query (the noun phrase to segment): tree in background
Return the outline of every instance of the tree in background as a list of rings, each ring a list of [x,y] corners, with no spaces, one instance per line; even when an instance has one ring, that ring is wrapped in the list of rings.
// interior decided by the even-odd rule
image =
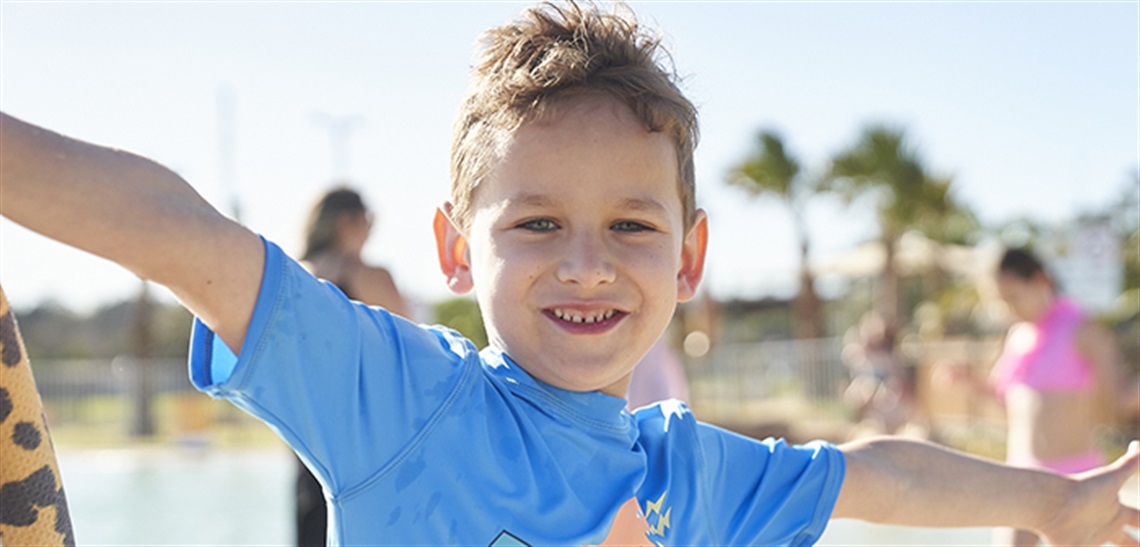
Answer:
[[[480,350],[488,345],[488,340],[478,304],[473,298],[465,297],[452,297],[438,302],[433,305],[434,322],[452,328],[473,342]]]
[[[899,240],[909,230],[918,230],[934,241],[963,240],[978,226],[972,213],[954,198],[951,178],[932,177],[915,148],[908,141],[903,129],[875,124],[865,128],[856,142],[835,155],[822,183],[824,189],[835,192],[849,202],[868,197],[875,201],[880,231],[880,238],[885,254],[876,301],[876,311],[885,323],[887,335],[891,341],[900,327],[901,308],[899,278],[895,257]]]
[[[88,312],[78,313],[55,301],[48,300],[33,308],[15,311],[19,317],[28,354],[39,361],[34,366],[46,366],[55,361],[73,359],[112,359],[118,356],[131,354],[133,325],[138,313],[136,298],[108,303]],[[150,344],[154,357],[184,359],[188,348],[193,316],[181,306],[173,302],[153,301],[149,323],[152,330]]]
[[[814,286],[814,276],[809,265],[810,243],[806,220],[806,206],[810,197],[817,194],[819,190],[818,182],[804,173],[798,160],[789,154],[781,136],[770,130],[763,130],[758,133],[755,146],[741,162],[730,170],[727,176],[728,183],[743,189],[754,196],[771,196],[782,202],[791,214],[800,252],[799,267],[799,288],[795,302],[795,332],[797,338],[818,338],[824,335],[824,321],[821,303]]]

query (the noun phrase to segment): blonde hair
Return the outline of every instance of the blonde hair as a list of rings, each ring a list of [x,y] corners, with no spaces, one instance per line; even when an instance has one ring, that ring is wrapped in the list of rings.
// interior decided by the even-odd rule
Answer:
[[[687,228],[696,216],[693,153],[698,140],[697,108],[682,94],[677,85],[678,78],[658,34],[649,32],[625,5],[618,2],[610,13],[602,13],[595,4],[583,7],[572,1],[562,6],[547,2],[526,10],[519,19],[484,32],[481,40],[482,48],[473,69],[473,81],[455,123],[451,156],[451,216],[465,229],[469,223],[475,190],[501,157],[507,140],[521,125],[547,114],[552,107],[570,98],[593,93],[611,96],[628,107],[649,132],[666,132],[675,143],[678,161],[679,189]]]

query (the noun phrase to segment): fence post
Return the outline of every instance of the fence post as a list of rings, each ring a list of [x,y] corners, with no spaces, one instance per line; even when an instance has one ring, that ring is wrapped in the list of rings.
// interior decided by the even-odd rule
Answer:
[[[153,340],[152,327],[153,307],[150,300],[148,283],[143,281],[135,304],[132,334],[132,350],[133,358],[128,362],[132,365],[128,368],[131,375],[130,390],[133,411],[129,431],[131,437],[152,437],[156,431],[153,415],[153,394],[154,390],[152,374]]]

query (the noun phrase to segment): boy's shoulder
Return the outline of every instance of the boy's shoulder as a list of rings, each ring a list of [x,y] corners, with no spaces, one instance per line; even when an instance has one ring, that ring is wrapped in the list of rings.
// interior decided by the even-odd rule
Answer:
[[[677,399],[666,399],[634,410],[632,414],[639,429],[644,433],[659,433],[663,435],[671,431],[675,433],[679,430],[694,430],[699,424],[692,412],[685,402]]]
[[[444,325],[425,325],[421,324],[420,327],[436,337],[440,342],[442,346],[461,360],[466,360],[470,358],[479,356],[480,351],[472,341],[459,332],[452,328]]]

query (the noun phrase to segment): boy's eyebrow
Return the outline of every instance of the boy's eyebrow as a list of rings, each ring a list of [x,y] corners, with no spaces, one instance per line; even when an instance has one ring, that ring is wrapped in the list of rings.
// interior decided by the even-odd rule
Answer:
[[[556,201],[544,194],[528,193],[523,192],[510,197],[508,201],[509,206],[538,207],[544,207],[553,205]]]
[[[641,212],[666,213],[666,207],[654,199],[630,198],[626,198],[620,204],[620,208],[626,210]]]

